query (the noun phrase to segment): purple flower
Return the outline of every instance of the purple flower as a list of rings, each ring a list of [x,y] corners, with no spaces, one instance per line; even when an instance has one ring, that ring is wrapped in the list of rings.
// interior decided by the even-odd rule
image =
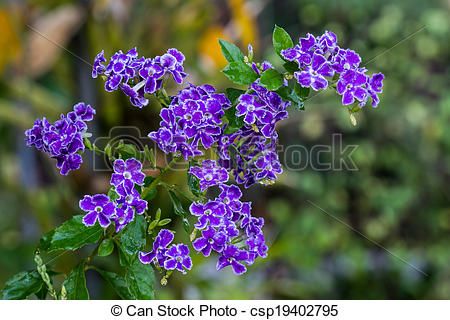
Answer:
[[[160,113],[161,120],[160,127],[157,131],[149,133],[149,137],[156,142],[163,152],[170,153],[180,154],[186,159],[204,154],[199,148],[200,143],[204,149],[209,149],[216,142],[222,132],[222,118],[224,114],[224,110],[230,108],[231,104],[224,94],[215,93],[215,88],[209,85],[197,86],[190,85],[188,88],[182,90],[172,100],[171,104],[167,108],[163,108]]]
[[[255,217],[251,215],[251,203],[249,202],[244,202],[243,205],[241,215],[242,215],[241,226],[245,232],[248,237],[251,237],[256,235],[262,233],[262,229],[264,225],[264,219],[261,217]]]
[[[192,214],[198,217],[198,221],[195,225],[196,229],[202,229],[201,236],[194,240],[192,244],[195,250],[201,253],[205,256],[210,256],[212,250],[220,254],[216,269],[220,270],[230,264],[236,274],[241,274],[245,272],[246,268],[244,264],[252,264],[257,257],[266,257],[268,248],[265,242],[262,230],[264,223],[264,219],[251,216],[251,202],[241,202],[242,193],[236,185],[220,185],[221,192],[217,198],[213,200],[209,200],[206,204],[196,203],[192,204],[190,210]]]
[[[166,254],[166,258],[164,262],[164,268],[167,270],[172,270],[176,269],[184,274],[186,273],[185,269],[189,271],[192,267],[192,261],[189,255],[189,247],[184,244],[174,244],[167,250]]]
[[[135,210],[136,214],[140,215],[144,213],[147,208],[148,204],[145,200],[141,199],[138,191],[134,188],[130,189],[126,188],[123,183],[117,187],[116,192],[120,197],[116,200],[117,204],[122,205],[122,207],[131,207]]]
[[[150,94],[154,93],[161,88],[162,84],[161,80],[165,73],[164,68],[160,65],[153,59],[146,59],[146,60],[142,68],[139,72],[140,76],[145,80],[144,92]]]
[[[183,79],[188,75],[184,71],[183,63],[185,59],[184,55],[181,52],[174,48],[170,48],[165,54],[160,57],[155,57],[155,61],[164,69],[165,73],[170,73],[175,81],[179,84],[183,83]]]
[[[381,93],[382,81],[384,77],[381,73],[369,77],[365,75],[366,69],[360,68],[361,58],[355,51],[348,49],[343,49],[338,46],[336,34],[326,30],[324,34],[318,37],[308,34],[306,38],[301,38],[298,44],[281,52],[284,59],[288,61],[295,61],[298,65],[300,70],[294,73],[294,77],[301,86],[306,87],[311,87],[314,91],[322,90],[328,87],[328,79],[332,77],[336,72],[339,76],[336,90],[342,97],[342,105],[352,105],[356,99],[359,103],[360,108],[365,105],[370,96],[372,100],[372,106],[376,107],[379,102],[378,93]]]
[[[249,254],[247,251],[239,249],[239,248],[233,245],[229,245],[223,249],[222,253],[218,260],[216,267],[217,270],[220,270],[226,267],[231,265],[233,272],[237,275],[241,275],[246,272],[246,268],[243,262],[246,262],[249,258]]]
[[[219,231],[216,231],[213,227],[209,227],[202,231],[202,236],[194,240],[192,244],[195,250],[200,252],[206,257],[210,256],[212,250],[218,252],[222,251],[227,239],[227,235],[223,232]]]
[[[256,119],[262,117],[265,113],[265,104],[259,99],[257,95],[251,94],[244,94],[239,97],[239,102],[236,108],[236,116],[240,117],[241,116],[245,116],[244,119],[245,123],[252,125],[251,124],[255,123]]]
[[[268,90],[257,83],[253,83],[251,86],[251,93],[240,95],[239,102],[236,107],[236,117],[244,116],[244,122],[248,125],[255,125],[258,129],[265,137],[270,138],[273,134],[276,123],[281,120],[287,118],[288,115],[286,110],[290,103],[285,101],[276,93]]]
[[[161,229],[154,241],[152,251],[147,253],[143,252],[138,253],[141,263],[146,264],[155,263],[159,266],[167,270],[178,270],[183,273],[192,268],[192,261],[189,255],[189,248],[184,244],[174,244],[169,247],[174,238],[174,233],[166,229]]]
[[[115,229],[116,233],[120,232],[122,229],[126,227],[129,223],[133,221],[135,216],[135,212],[131,206],[122,206],[120,207],[116,207],[116,214],[113,220],[115,223]]]
[[[107,228],[110,224],[113,217],[115,213],[115,206],[106,195],[102,194],[97,194],[92,196],[86,195],[84,197],[79,203],[80,208],[87,213],[83,218],[84,225],[89,226],[93,226],[98,220],[100,227]]]
[[[244,128],[232,134],[222,136],[218,146],[219,156],[220,157],[219,164],[229,170],[233,175],[237,184],[243,184],[247,188],[256,183],[269,184],[273,183],[282,171],[276,148],[278,139],[277,134],[274,130],[270,139],[251,128]]]
[[[336,55],[333,59],[332,66],[335,71],[339,73],[341,73],[345,71],[346,70],[354,69],[358,68],[360,63],[361,63],[361,59],[359,55],[354,51],[349,49],[339,49],[338,53]]]
[[[283,171],[277,154],[271,150],[265,150],[258,158],[255,163],[256,168],[259,169],[255,176],[257,181],[261,181],[268,182],[277,180],[277,175],[282,173]]]
[[[106,68],[103,63],[107,61],[106,60],[104,56],[104,50],[102,50],[95,58],[94,60],[92,72],[92,78],[97,78],[97,77],[105,72]]]
[[[60,170],[60,174],[65,175],[66,175],[71,171],[79,169],[82,163],[82,159],[81,155],[76,153],[71,153],[73,154],[67,154],[55,157],[57,161],[56,166]]]
[[[80,153],[84,151],[85,147],[83,141],[83,136],[87,129],[86,121],[91,121],[96,111],[89,105],[82,103],[78,103],[73,107],[73,111],[69,112],[67,115],[61,114],[60,118],[52,124],[45,118],[36,120],[32,128],[25,131],[27,146],[33,146],[37,149],[46,153],[57,161],[57,167],[62,175],[66,175],[72,170],[76,170],[81,166],[82,160]]]
[[[124,94],[128,96],[132,105],[141,108],[147,105],[149,101],[149,100],[144,97],[144,88],[134,88],[125,83],[124,83],[120,85],[120,87]],[[140,86],[138,84],[136,87]]]
[[[189,169],[189,172],[199,179],[200,188],[202,192],[203,191],[207,190],[209,187],[226,183],[228,180],[228,173],[226,169],[219,166],[215,160],[204,160],[200,166],[194,166]]]
[[[372,105],[373,107],[377,107],[379,103],[379,99],[378,94],[382,92],[382,91],[384,76],[382,73],[378,73],[373,75],[372,76],[369,80],[368,91],[368,93],[372,99]]]
[[[247,239],[246,244],[248,248],[249,258],[248,263],[251,264],[254,262],[257,257],[266,258],[267,256],[268,250],[263,233],[259,233]]]
[[[225,205],[221,202],[217,201],[209,201],[205,204],[195,202],[191,204],[190,209],[191,214],[199,217],[197,222],[194,226],[198,229],[203,229],[208,226],[218,226],[221,224],[222,218],[225,215],[226,211]]]
[[[120,50],[111,57],[106,67],[103,65],[106,61],[103,51],[98,54],[94,60],[92,75],[95,79],[99,74],[104,74],[106,78],[105,85],[105,90],[111,92],[120,89],[129,97],[132,105],[141,108],[147,105],[149,101],[144,96],[145,93],[152,94],[161,89],[164,76],[170,74],[179,85],[187,75],[184,71],[183,65],[185,58],[181,52],[173,48],[168,50],[164,55],[155,57],[154,59],[142,57],[138,59],[138,53],[136,48],[134,48],[125,53]]]
[[[67,118],[78,128],[78,131],[84,132],[87,130],[87,126],[86,122],[88,121],[92,121],[96,112],[89,104],[86,104],[82,102],[81,102],[74,105],[73,110],[67,114]]]
[[[318,91],[324,89],[328,86],[328,80],[324,77],[333,77],[334,72],[330,65],[322,55],[314,54],[312,58],[312,62],[311,65],[306,67],[306,70],[295,72],[294,76],[298,82],[302,87],[311,87],[313,90]]]
[[[157,262],[159,266],[164,266],[164,263],[167,257],[166,256],[167,248],[174,238],[174,234],[169,230],[165,229],[161,229],[154,241],[152,251],[148,252],[149,253],[141,252],[139,254],[139,258],[142,264],[148,264]]]
[[[360,103],[360,105],[364,105],[367,99],[367,90],[365,89],[368,79],[366,75],[362,71],[350,69],[344,72],[340,77],[337,83],[336,90],[338,94],[342,95],[342,105],[349,105],[354,103],[356,98]]]
[[[145,175],[142,171],[142,163],[134,158],[130,158],[125,161],[121,159],[115,160],[114,165],[114,172],[111,177],[111,185],[118,187],[123,184],[126,189],[131,190],[134,186],[134,184],[141,185],[144,183]]]
[[[242,203],[240,200],[241,196],[242,198],[242,193],[238,186],[232,185],[220,185],[220,188],[221,192],[218,197],[217,199],[221,201],[225,204],[227,211],[227,215],[231,218],[233,218],[234,214],[235,213],[239,213],[242,207]]]

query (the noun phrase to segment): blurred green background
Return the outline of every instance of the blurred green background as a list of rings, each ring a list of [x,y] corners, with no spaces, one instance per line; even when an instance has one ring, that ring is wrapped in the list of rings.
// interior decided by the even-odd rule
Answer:
[[[117,50],[137,46],[141,55],[154,56],[174,46],[185,53],[187,70],[193,83],[211,83],[222,89],[231,85],[219,70],[225,65],[216,39],[220,37],[236,42],[244,49],[253,42],[257,58],[280,62],[271,48],[271,34],[274,24],[285,27],[295,39],[309,32],[317,34],[330,29],[337,34],[341,45],[359,51],[370,73],[381,71],[387,76],[379,109],[366,108],[357,114],[358,126],[352,126],[338,96],[329,91],[309,100],[303,113],[292,111],[289,119],[279,126],[280,142],[285,147],[299,143],[310,149],[316,144],[331,145],[332,133],[341,133],[345,145],[359,145],[352,157],[359,171],[285,170],[278,183],[266,188],[255,186],[245,192],[245,198],[254,202],[254,213],[266,219],[266,231],[270,246],[269,257],[256,263],[245,276],[236,277],[229,271],[215,272],[215,259],[194,255],[195,268],[187,276],[173,275],[168,285],[157,289],[156,298],[251,299],[371,299],[450,298],[450,97],[449,84],[450,2],[446,0],[411,1],[363,0],[328,1],[324,0],[214,0],[175,0],[155,1],[112,0],[84,1],[37,0],[33,1],[2,1],[0,12],[0,288],[12,274],[34,267],[33,253],[41,235],[79,212],[78,201],[82,195],[107,190],[109,172],[93,172],[92,160],[87,152],[84,167],[66,177],[59,176],[51,159],[25,146],[23,131],[32,125],[35,118],[45,116],[53,120],[80,100],[94,105],[98,111],[93,130],[96,136],[105,136],[112,126],[137,126],[144,135],[157,127],[159,107],[133,108],[121,93],[104,93],[101,80],[91,79],[89,62],[103,48],[108,56]],[[92,299],[116,298],[111,288],[94,271],[88,271],[88,285]],[[67,253],[51,264],[54,270],[67,273],[86,252]],[[150,211],[161,207],[165,216],[173,215],[167,196],[163,192],[150,206]],[[101,258],[95,263],[107,269],[116,268],[116,257]],[[169,178],[175,183],[184,184],[185,174],[175,173]],[[338,219],[365,235],[371,242],[341,223]],[[187,240],[180,227],[179,240]],[[336,219],[317,208],[311,202],[324,209]],[[284,159],[291,166],[289,152]]]

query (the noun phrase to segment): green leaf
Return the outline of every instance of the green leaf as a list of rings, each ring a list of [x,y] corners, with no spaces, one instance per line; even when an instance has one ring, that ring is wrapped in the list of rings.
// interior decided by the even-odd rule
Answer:
[[[139,152],[136,148],[136,146],[131,144],[126,144],[121,141],[120,141],[119,145],[115,148],[115,151],[118,152],[122,159],[137,158],[138,158]]]
[[[310,92],[310,88],[304,87],[297,83],[295,83],[294,86],[294,91],[299,98],[303,101],[308,97]]]
[[[252,68],[243,62],[233,61],[228,64],[222,71],[230,80],[237,84],[244,85],[248,85],[254,82],[258,77],[256,73],[254,72]]]
[[[113,288],[120,298],[124,299],[125,300],[132,300],[137,298],[129,292],[127,281],[126,283],[125,278],[115,273],[102,270],[98,269],[95,269]]]
[[[162,209],[158,208],[155,214],[155,220],[159,221],[161,217],[161,210]]]
[[[203,193],[200,188],[200,186],[199,179],[188,171],[187,176],[187,180],[189,189],[191,193],[198,197],[203,195]],[[190,168],[192,165],[192,163],[190,163]]]
[[[157,227],[159,222],[159,220],[153,220],[149,225],[147,231],[150,235],[153,231],[153,229]]]
[[[100,245],[99,244],[98,252],[98,256],[104,257],[109,255],[113,252],[114,248],[114,243],[112,239],[108,238],[109,239],[104,239]]]
[[[239,62],[243,62],[244,60],[244,56],[240,49],[235,45],[220,38],[219,42],[222,52],[223,55],[228,62],[232,62],[236,61]]]
[[[153,269],[150,265],[146,265],[142,264],[139,260],[135,260],[127,269],[125,276],[125,280],[130,293],[136,299],[143,300],[147,300],[154,299],[154,274]]]
[[[288,72],[293,73],[299,70],[299,68],[298,64],[292,61],[288,61],[283,64],[283,66]]]
[[[38,272],[36,270],[30,271],[21,272],[15,275],[7,281],[1,295],[3,300],[13,300],[24,299],[33,294],[40,292],[43,286],[45,286]]]
[[[282,87],[275,91],[285,100],[290,101],[291,101],[291,106],[296,109],[299,110],[304,110],[304,99],[303,97],[306,93],[306,98],[309,92],[309,88],[308,87],[306,91],[297,83],[296,82],[292,88],[292,86],[288,87]]]
[[[157,190],[158,189],[154,188],[153,189],[146,193],[146,194],[143,198],[144,200],[149,201],[153,200],[156,196],[157,194]],[[144,186],[142,187],[147,188],[155,179],[155,178],[151,176],[147,176],[144,180]]]
[[[183,207],[181,202],[178,197],[173,191],[169,191],[169,195],[173,205],[175,214],[183,218],[183,226],[186,232],[189,233],[190,231],[190,224],[187,218],[189,214]]]
[[[183,207],[181,202],[177,195],[173,191],[169,190],[169,195],[172,202],[175,214],[182,217],[187,217],[188,214]]]
[[[126,261],[121,261],[130,264],[136,259],[138,253],[144,246],[146,242],[146,227],[147,229],[145,218],[141,215],[137,215],[134,220],[125,227],[120,234],[119,238],[118,245],[124,255],[122,258],[125,258]]]
[[[191,232],[191,226],[189,220],[187,218],[183,218],[182,223],[183,223],[183,227],[186,233],[190,234]]]
[[[83,261],[69,273],[63,284],[67,292],[67,299],[72,300],[89,300],[89,293],[86,286],[85,269],[84,271],[85,265]]]
[[[75,250],[89,244],[98,242],[104,230],[97,224],[91,227],[86,227],[82,222],[83,215],[78,215],[65,222],[60,226],[46,234],[42,238],[40,244],[41,249],[50,252],[57,250]]]
[[[260,83],[269,90],[274,91],[278,89],[282,86],[283,86],[283,75],[274,69],[268,69],[261,74]]]
[[[158,226],[164,226],[169,224],[172,220],[169,218],[165,218],[167,219],[164,219],[160,221],[159,220]]]
[[[234,106],[225,111],[225,116],[228,122],[228,124],[225,130],[224,131],[225,134],[231,134],[237,131],[243,127],[244,125],[244,116],[238,117],[236,115],[236,107]]]
[[[111,201],[115,201],[116,200],[120,197],[116,192],[114,187],[111,187],[108,192],[107,195]]]
[[[234,105],[237,100],[241,95],[245,93],[245,91],[240,89],[232,88],[227,88],[225,91],[228,98],[233,105]]]
[[[283,58],[281,55],[281,51],[286,49],[291,48],[294,46],[293,42],[289,34],[282,28],[278,26],[275,26],[273,33],[273,40],[272,38],[274,48],[276,53],[282,58]]]

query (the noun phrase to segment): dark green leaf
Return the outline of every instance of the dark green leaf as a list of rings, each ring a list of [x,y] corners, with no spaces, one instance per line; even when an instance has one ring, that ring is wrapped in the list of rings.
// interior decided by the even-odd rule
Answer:
[[[128,286],[124,278],[121,276],[115,273],[102,270],[98,269],[95,270],[113,287],[113,288],[120,298],[124,299],[125,300],[132,300],[137,298],[131,294],[128,288]]]
[[[168,224],[172,221],[170,218],[165,218],[167,219],[161,219],[163,220],[159,221],[158,226],[164,226]]]
[[[228,122],[228,124],[224,132],[226,134],[231,134],[237,131],[243,127],[244,123],[244,117],[237,117],[236,114],[236,107],[234,106],[225,111],[225,116]]]
[[[34,270],[35,271],[21,272],[15,275],[7,281],[3,290],[2,291],[2,300],[13,300],[24,299],[31,295],[40,291],[45,284],[43,282],[38,272]]]
[[[231,43],[221,39],[220,38],[219,43],[221,47],[222,53],[225,58],[228,62],[238,61],[239,62],[243,62],[244,58],[244,56],[240,49],[235,45]]]
[[[283,86],[283,75],[274,69],[268,69],[261,74],[260,83],[269,90],[274,91]]]
[[[222,71],[230,80],[237,84],[244,85],[248,85],[254,82],[258,77],[251,67],[243,62],[239,62],[235,61],[228,64]]]
[[[99,244],[98,252],[98,256],[102,256],[102,257],[110,255],[113,252],[114,248],[114,243],[112,239],[108,238],[109,239],[104,239],[100,245]]]
[[[203,195],[202,191],[200,189],[199,179],[193,175],[188,172],[187,174],[188,186],[192,194],[196,195],[194,196],[199,196]]]
[[[289,87],[282,87],[275,91],[285,100],[291,102],[291,106],[296,109],[299,110],[303,110],[304,108],[304,104],[303,100],[297,93],[295,88]],[[294,85],[298,85],[297,83]]]
[[[130,263],[134,261],[139,251],[142,249],[146,242],[146,222],[143,216],[137,215],[133,221],[127,225],[124,229],[120,234],[119,238],[118,245],[123,253],[125,254],[124,258]]]
[[[187,217],[188,215],[188,214],[183,207],[181,202],[177,195],[172,191],[170,189],[169,194],[170,198],[172,202],[175,214],[182,217]]]
[[[126,144],[121,141],[117,147],[116,146],[115,151],[121,156],[119,157],[123,159],[134,158],[138,158],[139,152],[136,148],[136,146],[132,144]]]
[[[154,188],[153,189],[146,193],[144,197],[143,198],[144,200],[149,201],[153,200],[156,196],[157,194],[157,190],[158,189]],[[151,176],[147,176],[144,180],[144,188],[147,188],[155,179],[155,178]]]
[[[67,299],[72,300],[89,300],[89,293],[86,286],[85,269],[85,265],[83,261],[69,273],[63,284],[67,292]]]
[[[191,231],[191,226],[188,219],[187,218],[183,218],[183,222],[182,220],[184,230],[189,234]]]
[[[295,83],[294,86],[294,91],[301,100],[303,101],[308,97],[310,92],[310,88],[304,87],[297,83]]]
[[[238,89],[234,88],[227,88],[226,90],[226,94],[228,98],[232,104],[236,104],[235,103],[240,96],[246,92],[243,90]]]
[[[144,300],[154,299],[154,274],[153,269],[150,265],[146,265],[142,264],[139,260],[135,260],[128,268],[125,276],[125,280],[130,293],[135,299]]]
[[[41,249],[49,252],[57,250],[75,250],[87,244],[98,242],[104,230],[97,224],[91,227],[86,227],[82,222],[83,216],[79,215],[63,223],[62,225],[51,231],[42,237],[40,244]]]
[[[288,72],[293,73],[299,70],[299,68],[298,64],[292,61],[288,61],[283,64],[283,66]]]
[[[282,28],[278,26],[275,26],[273,33],[273,45],[276,53],[281,57],[281,51],[286,49],[291,48],[294,46],[293,42],[289,34]]]

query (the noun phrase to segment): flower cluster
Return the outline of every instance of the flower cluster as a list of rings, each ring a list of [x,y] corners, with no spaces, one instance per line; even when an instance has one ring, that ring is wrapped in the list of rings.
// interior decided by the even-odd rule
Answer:
[[[201,230],[201,236],[194,240],[192,244],[195,250],[202,253],[205,256],[209,256],[213,250],[219,254],[218,261],[216,267],[218,271],[227,266],[231,266],[234,273],[240,275],[246,272],[246,265],[252,265],[257,257],[261,257],[266,258],[268,249],[262,230],[264,223],[263,218],[256,218],[251,215],[251,202],[241,202],[242,193],[238,187],[234,185],[226,185],[222,184],[220,187],[221,192],[218,197],[205,203],[195,202],[190,206],[190,210],[191,214],[198,217],[198,222],[194,225],[196,229]]]
[[[186,270],[190,270],[192,267],[192,261],[189,255],[189,249],[187,245],[181,243],[179,244],[173,244],[169,246],[172,242],[174,238],[174,234],[170,230],[162,229],[154,240],[152,250],[149,252],[139,252],[139,260],[144,264],[148,264],[153,263],[158,266],[167,270],[177,270],[185,274]]]
[[[145,175],[142,171],[142,164],[134,158],[130,158],[125,161],[121,159],[117,159],[114,163],[114,173],[112,174],[110,183],[114,187],[115,195],[112,200],[106,194],[87,195],[80,201],[79,205],[81,209],[87,213],[83,218],[83,223],[87,226],[92,226],[98,221],[103,228],[107,228],[114,221],[116,233],[120,231],[129,223],[134,220],[135,214],[142,215],[147,208],[147,201],[141,199],[139,192],[136,190],[135,185],[143,185]]]
[[[160,113],[161,120],[160,127],[157,131],[149,133],[149,137],[156,142],[161,150],[166,153],[171,153],[180,154],[186,159],[197,156],[202,155],[201,146],[205,149],[209,149],[219,138],[222,133],[222,118],[225,110],[231,107],[231,103],[224,94],[216,93],[215,88],[210,85],[197,86],[191,85],[182,90],[173,99],[171,103],[167,108],[163,108]]]
[[[218,150],[220,158],[220,165],[231,171],[236,182],[243,185],[247,188],[256,183],[266,184],[272,184],[283,171],[278,155],[277,150],[278,135],[275,131],[270,139],[267,138],[250,128],[243,128],[234,133],[228,135],[224,135],[219,142]]]
[[[277,122],[286,118],[288,114],[286,110],[290,103],[285,101],[276,93],[268,90],[260,85],[256,82],[251,85],[247,93],[241,95],[236,106],[236,116],[243,118],[244,126],[236,132],[229,134],[223,134],[218,143],[218,152],[221,165],[232,172],[236,182],[248,187],[255,183],[269,184],[275,181],[278,174],[282,174],[282,168],[278,158],[277,149],[278,135],[275,129]]]
[[[199,179],[199,183],[201,191],[204,191],[210,187],[222,184],[227,182],[229,177],[226,169],[218,165],[216,161],[212,160],[204,160],[200,166],[194,166],[189,169],[189,173],[193,175],[198,179]]]
[[[360,66],[361,62],[360,56],[354,50],[339,48],[336,35],[332,32],[326,31],[323,35],[316,37],[311,34],[304,38],[300,38],[299,43],[293,47],[282,51],[282,56],[289,61],[295,61],[298,65],[300,70],[294,73],[294,77],[302,87],[310,87],[316,91],[326,89],[329,85],[329,79],[336,75],[338,76],[336,88],[337,93],[342,96],[342,105],[348,105],[353,104],[357,99],[360,107],[364,106],[371,97],[373,107],[377,106],[379,102],[378,94],[382,92],[384,75],[380,73],[375,74],[371,76],[366,75],[367,69]]]
[[[83,141],[83,137],[87,130],[87,126],[86,122],[93,120],[95,111],[91,106],[84,103],[79,103],[73,106],[73,110],[67,114],[61,114],[60,119],[51,124],[46,118],[36,120],[32,128],[25,131],[27,146],[33,146],[37,149],[46,153],[57,161],[56,165],[62,175],[67,175],[69,171],[78,169],[81,166],[82,160],[81,154],[85,148]]]
[[[137,49],[134,48],[125,53],[120,50],[111,57],[108,64],[105,66],[106,59],[102,50],[94,60],[92,72],[92,77],[96,78],[100,75],[106,76],[105,87],[106,91],[111,92],[120,89],[130,98],[130,102],[135,106],[141,108],[148,104],[148,99],[145,98],[144,94],[152,94],[161,89],[164,79],[170,76],[174,79],[176,83],[181,84],[187,75],[184,71],[183,65],[185,58],[181,52],[174,48],[170,49],[163,55],[152,58],[138,57]]]

